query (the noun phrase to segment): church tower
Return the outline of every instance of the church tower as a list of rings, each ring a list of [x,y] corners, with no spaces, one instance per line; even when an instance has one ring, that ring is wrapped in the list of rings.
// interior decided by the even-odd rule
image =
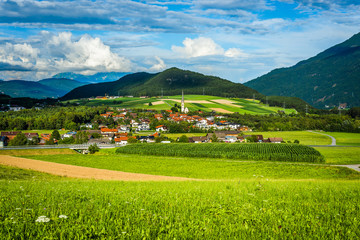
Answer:
[[[182,89],[182,93],[181,108],[181,112],[186,114],[186,113],[190,112],[189,111],[187,107],[185,107],[184,100],[184,93]]]

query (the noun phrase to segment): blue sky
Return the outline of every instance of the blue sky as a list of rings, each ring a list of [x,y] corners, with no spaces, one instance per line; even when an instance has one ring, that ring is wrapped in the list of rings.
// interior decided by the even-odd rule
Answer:
[[[72,72],[88,74],[111,71],[126,72],[136,72],[141,71],[158,72],[171,67],[177,67],[220,77],[236,82],[246,82],[277,68],[291,66],[349,38],[360,31],[360,1],[348,0],[211,0],[182,0],[168,1],[158,0],[118,1],[114,0],[70,1],[0,0],[0,79],[9,80],[13,79],[38,80],[48,77],[60,72]]]

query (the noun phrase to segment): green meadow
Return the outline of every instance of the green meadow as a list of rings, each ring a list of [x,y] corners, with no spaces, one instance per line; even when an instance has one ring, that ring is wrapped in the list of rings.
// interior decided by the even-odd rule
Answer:
[[[84,180],[53,176],[48,174],[4,166],[0,166],[0,239],[356,239],[360,234],[359,224],[360,196],[360,173],[343,167],[320,164],[232,160],[223,158],[198,158],[154,156],[131,154],[116,154],[114,149],[102,150],[94,155],[84,155],[65,150],[46,150],[1,150],[0,153],[51,162],[128,172],[193,178],[197,181],[173,182],[137,182]],[[326,164],[332,153],[324,154],[323,149],[331,149],[336,152],[336,148],[316,148],[325,156]],[[358,155],[354,154],[347,157],[356,159]]]
[[[293,109],[285,109],[278,107],[269,107],[264,104],[261,104],[258,100],[246,99],[215,97],[217,96],[199,95],[184,95],[185,106],[191,111],[195,111],[202,110],[200,111],[210,112],[214,110],[220,112],[238,112],[241,114],[247,113],[248,114],[266,114],[275,113],[279,111],[284,111],[289,114],[297,111]],[[88,101],[86,100],[72,100],[68,102],[89,106],[99,106],[103,105],[113,107],[147,109],[162,110],[170,110],[175,104],[180,105],[181,95],[170,96],[146,98],[132,97],[134,98],[124,97],[115,99],[101,100],[96,99]],[[148,106],[151,101],[152,106]]]

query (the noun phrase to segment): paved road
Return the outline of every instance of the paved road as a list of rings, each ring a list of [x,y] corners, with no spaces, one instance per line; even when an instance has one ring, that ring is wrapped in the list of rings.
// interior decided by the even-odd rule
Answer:
[[[354,170],[360,172],[360,164],[356,164],[354,165],[334,165],[332,166],[346,167]]]
[[[310,132],[323,135],[330,137],[332,139],[332,143],[328,146],[336,146],[336,139],[334,137],[327,134],[316,132],[312,131],[308,131]]]

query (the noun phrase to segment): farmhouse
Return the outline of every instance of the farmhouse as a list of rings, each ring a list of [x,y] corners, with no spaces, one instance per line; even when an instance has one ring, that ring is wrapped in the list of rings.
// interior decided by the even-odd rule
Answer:
[[[156,127],[156,132],[164,132],[168,131],[167,127],[163,125],[160,125]]]
[[[189,143],[203,143],[208,142],[208,138],[205,136],[201,136],[199,137],[189,137]]]
[[[8,139],[10,141],[15,138],[15,136],[19,133],[21,132],[19,131],[9,131],[7,132],[1,132],[1,136],[6,136]]]
[[[274,143],[280,143],[284,140],[280,137],[275,138],[277,137],[275,137],[273,138],[268,138],[267,142]]]

